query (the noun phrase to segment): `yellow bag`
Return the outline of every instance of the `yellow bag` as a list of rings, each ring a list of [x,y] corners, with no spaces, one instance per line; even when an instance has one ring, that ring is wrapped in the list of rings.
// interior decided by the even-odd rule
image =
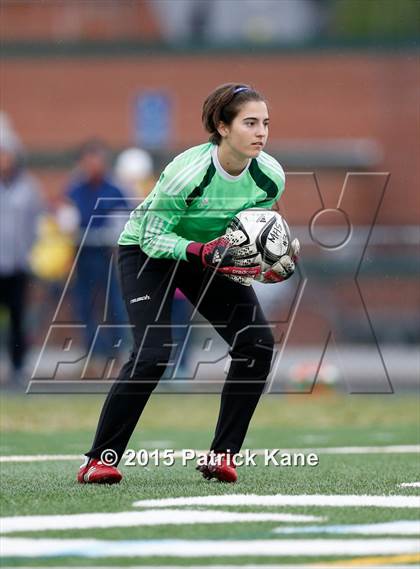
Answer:
[[[39,236],[32,249],[30,256],[30,266],[33,273],[40,279],[51,281],[57,281],[65,279],[68,275],[74,259],[74,246],[71,238],[62,232],[59,227],[53,216],[47,215],[40,220]]]

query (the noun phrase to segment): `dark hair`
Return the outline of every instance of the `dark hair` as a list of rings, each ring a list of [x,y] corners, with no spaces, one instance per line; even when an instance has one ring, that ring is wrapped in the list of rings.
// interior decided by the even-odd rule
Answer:
[[[82,143],[83,144],[79,147],[77,155],[78,159],[81,159],[90,154],[102,154],[107,160],[109,153],[109,148],[105,142],[101,139],[97,138],[91,138]]]
[[[204,102],[202,112],[202,122],[206,131],[210,133],[209,141],[216,145],[220,144],[221,136],[217,130],[217,127],[221,121],[228,125],[231,124],[234,119],[239,112],[241,106],[248,101],[265,101],[263,96],[249,85],[236,83],[227,83],[218,87],[212,92],[208,96]]]

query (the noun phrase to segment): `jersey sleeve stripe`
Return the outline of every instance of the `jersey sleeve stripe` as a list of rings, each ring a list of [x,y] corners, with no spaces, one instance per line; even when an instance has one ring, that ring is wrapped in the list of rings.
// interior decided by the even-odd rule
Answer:
[[[140,245],[147,254],[152,254],[164,252],[175,256],[175,251],[179,238],[178,236],[173,233],[167,233],[164,231],[172,229],[172,226],[152,213],[150,213],[145,221],[146,221],[146,225],[143,237],[140,241]]]
[[[149,218],[149,215],[146,220],[146,225],[143,240],[148,241],[153,240],[153,248],[166,251],[171,251],[173,247],[172,244],[168,244],[167,240],[162,236],[166,235],[163,232],[165,228],[165,222],[159,218],[151,214]]]
[[[196,198],[200,197],[203,193],[204,189],[209,185],[214,175],[216,170],[213,162],[210,162],[205,175],[201,183],[197,186],[194,189],[189,195],[186,200],[188,208]]]
[[[270,162],[274,165],[278,167],[279,169],[283,169],[282,168],[279,162],[272,156],[271,155],[264,152],[261,152],[258,158],[259,159],[264,159],[268,162]]]
[[[283,172],[283,169],[279,163],[274,158],[267,154],[262,155],[261,153],[260,156],[256,159],[259,161],[265,162],[265,163],[270,165],[275,169],[280,170],[278,171]]]
[[[176,184],[172,185],[170,189],[165,191],[169,195],[175,195],[181,192],[199,173],[207,168],[210,162],[211,158],[210,157],[206,158],[204,162],[202,158],[197,166],[197,164],[187,172],[185,172],[184,176],[179,179]]]
[[[193,166],[200,163],[203,157],[210,149],[204,149],[183,167],[181,169],[174,177],[169,179],[168,181],[163,183],[162,188],[164,191],[168,191],[177,180],[184,175],[186,171],[187,171]]]
[[[194,159],[186,166],[172,178],[168,182],[166,186],[165,183],[162,187],[163,191],[170,195],[177,193],[177,190],[184,180],[190,176],[191,172],[194,172],[194,176],[201,168],[203,168],[205,163],[210,160],[210,155],[207,150],[199,155]],[[208,153],[208,160],[205,156],[206,152]]]
[[[269,175],[271,175],[275,176],[276,180],[279,176],[284,183],[285,178],[284,174],[279,170],[274,168],[270,165],[262,161],[261,161],[258,163],[265,168],[268,169]]]
[[[268,160],[264,155],[264,157],[260,156],[257,160],[278,175],[283,179],[284,182],[285,178],[285,175],[283,170],[280,165],[275,162],[272,162]]]

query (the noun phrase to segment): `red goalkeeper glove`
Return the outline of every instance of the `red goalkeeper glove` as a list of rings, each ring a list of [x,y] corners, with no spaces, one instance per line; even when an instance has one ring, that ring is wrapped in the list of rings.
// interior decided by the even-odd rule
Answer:
[[[275,283],[284,281],[291,277],[294,273],[300,250],[300,244],[298,239],[294,239],[291,244],[291,255],[284,255],[269,269],[260,275],[257,280],[263,283]]]
[[[244,259],[236,256],[234,250],[238,248],[233,247],[226,236],[223,236],[204,244],[195,242],[191,243],[187,246],[187,256],[188,260],[195,262],[199,259],[203,267],[212,269],[225,276],[233,276],[254,278],[261,273],[261,269],[260,264],[256,263],[253,259]]]

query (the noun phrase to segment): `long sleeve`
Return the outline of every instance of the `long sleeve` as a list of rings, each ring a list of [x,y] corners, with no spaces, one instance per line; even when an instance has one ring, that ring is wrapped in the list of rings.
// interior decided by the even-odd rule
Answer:
[[[139,244],[143,251],[151,257],[187,260],[186,253],[187,246],[191,241],[185,239],[177,235],[173,230],[179,222],[186,208],[186,202],[180,195],[170,196],[161,191],[156,194],[153,200],[145,213],[139,227]]]
[[[191,149],[180,155],[166,167],[151,193],[141,205],[132,212],[118,243],[122,245],[137,243],[145,253],[151,257],[187,260],[186,249],[191,241],[177,233],[177,226],[189,212],[188,198],[198,186],[202,182],[211,161],[210,144],[206,144],[199,147]]]

